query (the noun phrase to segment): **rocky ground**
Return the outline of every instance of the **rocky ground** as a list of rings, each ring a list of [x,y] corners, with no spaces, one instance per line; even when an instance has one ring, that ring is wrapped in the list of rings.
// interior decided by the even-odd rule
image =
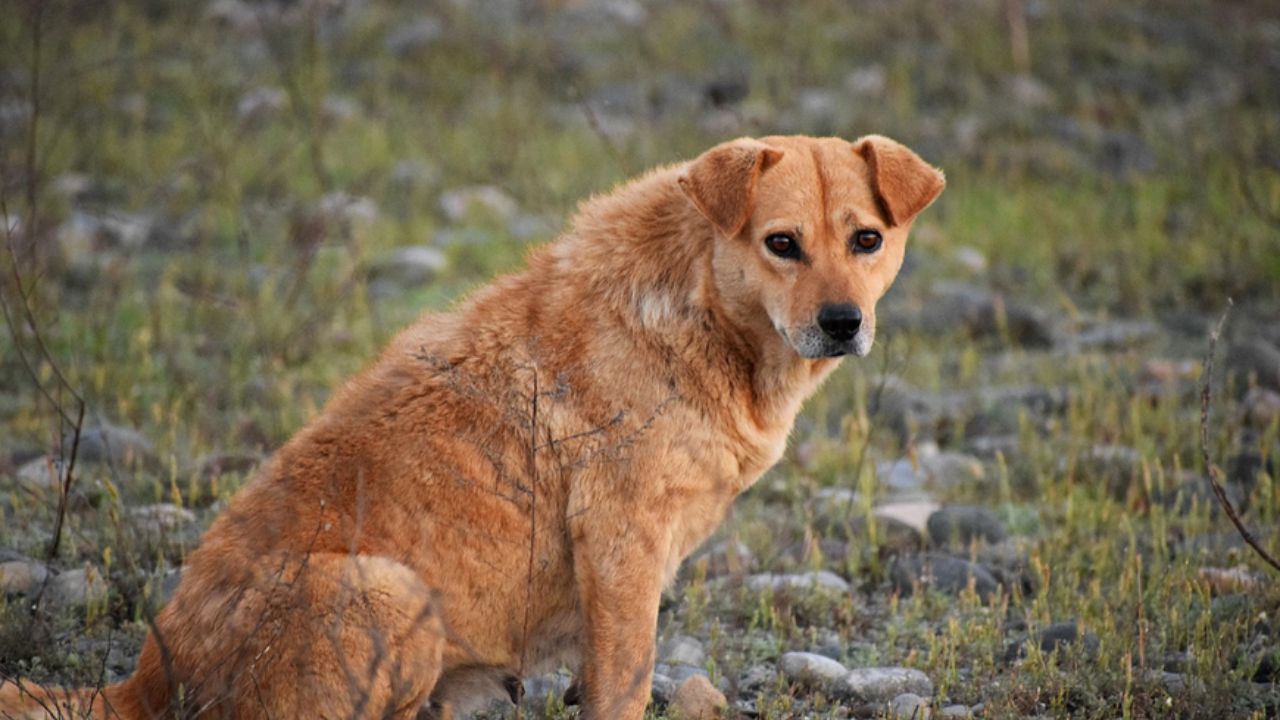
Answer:
[[[1280,13],[1266,3],[974,2],[951,8],[920,0],[850,9],[835,3],[445,2],[422,8],[383,2],[211,2],[80,7],[60,2],[32,3],[0,30],[0,191],[7,231],[0,289],[8,315],[0,351],[0,675],[85,684],[113,681],[131,671],[149,618],[178,584],[184,559],[229,495],[403,324],[517,263],[527,246],[552,238],[577,201],[630,175],[739,134],[885,132],[948,170],[949,190],[916,226],[904,271],[879,311],[881,333],[871,358],[846,364],[805,408],[784,461],[741,498],[724,528],[687,562],[662,603],[654,718],[1273,717],[1280,715],[1280,585],[1235,532],[1213,497],[1200,447],[1202,367],[1212,327],[1234,298],[1219,348],[1207,447],[1241,516],[1274,554],[1278,550],[1280,428]],[[566,717],[567,671],[525,680],[524,717]],[[85,399],[83,430],[73,443],[79,396]],[[74,483],[60,484],[74,455]]]

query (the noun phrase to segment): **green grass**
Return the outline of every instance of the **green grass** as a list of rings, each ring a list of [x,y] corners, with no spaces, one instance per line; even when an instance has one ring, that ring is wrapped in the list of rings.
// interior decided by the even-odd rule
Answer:
[[[695,576],[683,579],[662,622],[707,638],[716,673],[727,678],[836,632],[851,664],[913,665],[932,676],[939,700],[986,704],[986,717],[1257,717],[1276,710],[1276,690],[1248,683],[1263,652],[1276,652],[1280,604],[1275,575],[1241,596],[1211,597],[1199,567],[1261,564],[1248,553],[1178,553],[1180,539],[1232,532],[1205,496],[1184,514],[1155,501],[1182,470],[1201,471],[1195,387],[1152,398],[1136,389],[1147,360],[1200,358],[1204,334],[1169,330],[1139,349],[1068,354],[1019,347],[1008,338],[939,337],[895,327],[894,309],[912,306],[939,279],[963,278],[1042,308],[1070,327],[1099,316],[1204,323],[1237,299],[1228,339],[1261,333],[1280,304],[1279,90],[1274,82],[1277,11],[1263,2],[1029,3],[1030,70],[1049,99],[1020,105],[1008,90],[1017,72],[1003,2],[944,4],[923,0],[852,7],[838,2],[655,3],[637,28],[544,7],[508,23],[501,10],[457,3],[434,7],[443,35],[402,57],[383,50],[386,33],[418,16],[411,4],[383,2],[318,10],[305,3],[246,29],[206,17],[203,3],[75,4],[59,0],[9,10],[0,31],[0,164],[5,214],[39,230],[38,249],[28,256],[19,232],[1,263],[4,298],[15,304],[17,269],[51,358],[86,400],[90,417],[138,429],[153,442],[158,466],[112,472],[89,466],[83,478],[106,488],[95,510],[74,510],[55,568],[91,562],[110,571],[114,592],[95,616],[33,621],[16,600],[0,615],[0,672],[91,682],[107,637],[135,652],[161,571],[178,563],[190,544],[139,539],[122,507],[169,501],[195,507],[206,524],[218,508],[197,497],[196,459],[216,451],[270,451],[316,414],[331,391],[370,359],[397,329],[520,263],[527,244],[504,219],[479,213],[453,224],[439,208],[441,192],[480,183],[501,187],[534,222],[533,243],[551,238],[579,201],[655,164],[682,159],[734,134],[891,134],[948,171],[949,188],[918,224],[907,272],[885,303],[882,341],[869,361],[846,364],[808,405],[786,460],[740,501],[721,536],[739,539],[774,570],[785,545],[814,534],[816,489],[838,485],[863,492],[850,517],[867,516],[875,498],[874,463],[914,450],[865,408],[885,368],[924,391],[954,392],[1014,384],[1070,389],[1067,406],[1045,416],[1009,408],[1004,420],[1019,453],[985,463],[983,481],[939,491],[939,500],[977,502],[997,510],[1014,533],[1037,589],[984,604],[974,595],[892,597],[878,538],[864,523],[847,556],[818,561],[853,581],[858,601],[792,592],[761,597]],[[5,334],[0,342],[0,451],[46,450],[61,431],[49,404],[38,397],[17,351],[34,358],[34,336]],[[462,230],[482,241],[448,247],[449,271],[388,301],[372,298],[365,270],[398,245],[430,244],[439,232]],[[53,510],[0,476],[0,546],[40,558],[50,538]],[[150,213],[158,238],[139,247],[79,248],[58,238],[75,214]],[[1004,661],[1008,646],[1062,619],[1075,619],[1101,638],[1096,658],[1031,652],[1017,665]],[[1245,429],[1234,406],[1239,393],[1222,388],[1211,431],[1215,458],[1248,447],[1274,459],[1278,427]],[[761,718],[833,714],[829,701],[776,682],[755,697]],[[1263,476],[1248,493],[1250,525],[1276,528],[1280,502],[1274,478]],[[319,199],[338,190],[374,201],[376,217],[343,222],[317,211]],[[1137,449],[1141,462],[1108,480],[1085,457],[1101,444]],[[1145,672],[1180,652],[1194,692],[1170,694]],[[749,95],[728,110],[709,107],[701,85],[714,79],[746,83]],[[246,92],[276,87],[282,105],[255,122],[237,116]],[[39,35],[39,115],[22,114]],[[91,199],[71,200],[61,189],[71,172],[92,179]],[[860,95],[846,78],[871,66],[885,85]],[[980,251],[989,267],[976,275],[955,261],[958,247]],[[415,183],[396,181],[392,170],[404,161],[427,169]],[[962,426],[939,438],[944,449],[964,450]],[[814,88],[829,92],[829,110],[805,109]],[[227,497],[245,477],[220,477],[215,493]],[[53,386],[52,364],[34,359],[38,381]],[[334,98],[355,103],[351,117],[334,116]],[[35,137],[35,186],[26,163]]]

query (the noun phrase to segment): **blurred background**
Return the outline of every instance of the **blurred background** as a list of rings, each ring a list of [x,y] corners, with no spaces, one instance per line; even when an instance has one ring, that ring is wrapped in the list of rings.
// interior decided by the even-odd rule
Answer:
[[[1280,5],[1258,0],[902,0],[898,2],[565,0],[76,2],[4,0],[0,5],[0,288],[5,324],[0,341],[0,672],[64,680],[117,676],[131,668],[148,609],[164,599],[201,529],[261,460],[320,410],[327,395],[413,318],[520,264],[528,247],[554,238],[578,202],[654,165],[687,159],[725,138],[780,133],[893,136],[948,173],[948,190],[917,222],[904,270],[882,307],[880,340],[871,359],[847,363],[805,410],[786,460],[754,490],[665,604],[661,634],[694,642],[700,654],[658,667],[671,682],[702,673],[726,694],[731,716],[838,717],[893,713],[897,696],[855,702],[778,669],[784,652],[814,650],[845,664],[917,667],[932,680],[921,701],[993,717],[1276,716],[1280,603],[1275,583],[1215,507],[1199,445],[1201,369],[1211,329],[1233,299],[1219,354],[1208,449],[1248,521],[1275,553],[1280,502],[1274,482],[1280,403]],[[738,575],[822,570],[844,583],[811,596],[787,588],[758,597]]]

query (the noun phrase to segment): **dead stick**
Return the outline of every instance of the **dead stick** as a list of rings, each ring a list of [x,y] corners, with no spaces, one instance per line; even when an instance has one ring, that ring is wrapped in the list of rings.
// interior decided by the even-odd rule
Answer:
[[[1212,394],[1211,386],[1213,364],[1217,343],[1233,303],[1229,298],[1227,308],[1209,337],[1209,343],[1203,371],[1203,381],[1201,393],[1200,443],[1202,455],[1212,489],[1220,504],[1246,543],[1255,550],[1257,554],[1273,568],[1280,572],[1280,564],[1255,538],[1243,523],[1227,496],[1221,480],[1222,470],[1212,462],[1209,452],[1209,419]]]

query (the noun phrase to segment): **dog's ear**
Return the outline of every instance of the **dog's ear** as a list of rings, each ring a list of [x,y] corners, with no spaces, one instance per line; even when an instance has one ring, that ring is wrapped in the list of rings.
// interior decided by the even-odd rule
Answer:
[[[750,216],[759,175],[782,159],[783,151],[748,137],[716,145],[694,160],[678,178],[679,186],[701,214],[726,236],[732,237],[740,232]]]
[[[941,171],[927,163],[914,152],[900,143],[880,135],[869,135],[858,140],[854,145],[855,151],[862,155],[869,167],[873,187],[890,223],[895,226],[907,223],[935,200],[945,187],[945,178]]]

